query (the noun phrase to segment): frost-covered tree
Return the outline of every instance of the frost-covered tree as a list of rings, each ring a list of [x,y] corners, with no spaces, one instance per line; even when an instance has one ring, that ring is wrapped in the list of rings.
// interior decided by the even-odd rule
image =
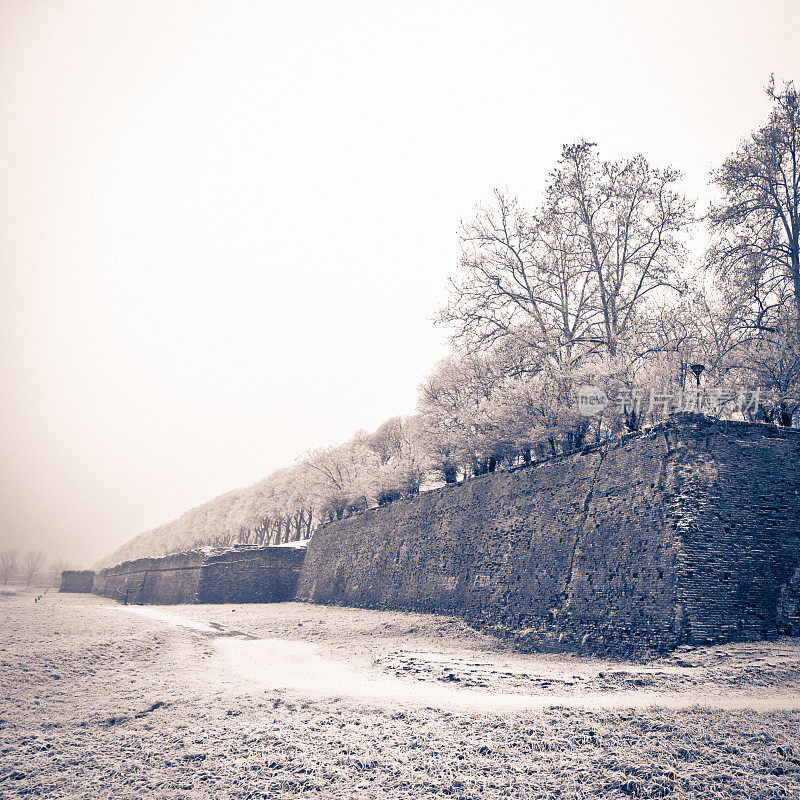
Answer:
[[[571,248],[574,237],[569,220],[556,220],[544,209],[532,214],[523,209],[517,199],[495,189],[492,203],[478,208],[473,219],[462,224],[460,232],[461,255],[459,272],[452,278],[449,302],[440,312],[439,321],[452,326],[454,344],[461,353],[483,353],[498,345],[529,349],[528,359],[537,364],[544,360],[564,367],[571,363],[576,342],[586,342],[599,318],[595,285],[586,259],[575,258]]]
[[[460,236],[462,255],[458,273],[451,281],[450,298],[439,319],[453,328],[453,343],[460,352],[483,353],[490,347],[511,342],[529,351],[528,359],[534,372],[546,364],[565,373],[601,350],[613,357],[619,341],[636,325],[649,300],[675,288],[685,252],[682,241],[693,221],[691,205],[680,192],[678,171],[652,167],[642,155],[616,161],[601,161],[593,143],[582,141],[564,148],[546,189],[546,201],[535,212],[527,212],[509,194],[496,191],[491,205],[479,208],[473,220],[462,225]]]
[[[609,356],[615,356],[618,343],[634,326],[646,300],[676,286],[685,253],[683,239],[693,221],[691,206],[679,188],[680,173],[675,170],[655,168],[641,155],[615,161],[600,161],[594,143],[582,141],[564,148],[548,188],[548,213],[566,234],[564,240],[565,256],[583,265],[591,276],[592,304],[600,318],[594,329]]]
[[[493,387],[502,376],[492,358],[485,355],[468,355],[460,358],[455,355],[442,360],[421,385],[418,404],[425,445],[434,466],[441,471],[447,482],[455,482],[458,475],[481,474],[486,471],[489,455],[486,451],[487,421],[481,411],[483,403],[490,398]]]
[[[34,579],[38,576],[45,563],[45,558],[44,553],[40,550],[31,549],[25,552],[23,559],[23,575],[26,581],[26,585],[30,585]]]
[[[16,575],[19,564],[19,554],[17,550],[13,548],[4,548],[0,550],[0,579],[1,577],[5,585]]]
[[[768,421],[774,421],[783,426],[790,427],[800,406],[800,335],[794,319],[790,318],[777,321],[772,330],[763,332],[756,338],[749,341],[743,346],[742,369],[752,377],[753,384],[761,390],[761,417]]]
[[[779,91],[772,77],[766,90],[773,104],[767,123],[744,139],[738,150],[727,158],[712,177],[722,192],[722,201],[712,207],[709,216],[714,236],[713,245],[709,252],[709,264],[724,278],[735,293],[742,309],[746,309],[751,323],[758,328],[771,328],[775,318],[784,317],[787,304],[792,306],[796,325],[800,317],[800,103],[793,82],[786,83]]]
[[[330,519],[339,519],[354,511],[364,509],[376,501],[379,490],[378,474],[380,467],[379,456],[368,446],[367,435],[363,432],[358,432],[352,439],[341,445],[319,448],[308,453],[305,462],[317,477],[316,489],[321,515]]]
[[[380,504],[402,497],[418,493],[425,476],[432,464],[424,445],[424,438],[419,417],[415,416],[394,417],[383,423],[375,432],[367,437],[367,444],[377,454],[380,464],[378,475],[378,494],[377,499]]]

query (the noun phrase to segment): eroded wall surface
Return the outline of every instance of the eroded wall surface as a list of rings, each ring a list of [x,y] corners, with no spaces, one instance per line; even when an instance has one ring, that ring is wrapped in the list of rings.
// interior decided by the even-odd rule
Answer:
[[[242,602],[271,602],[292,599],[304,552],[293,548],[270,547],[249,550],[207,551],[194,551],[158,558],[136,560],[102,570],[94,577],[95,593],[126,603],[168,604]]]
[[[79,571],[73,570],[62,571],[62,579],[59,592],[86,593],[92,593],[94,577],[94,572],[90,570],[83,570]]]
[[[101,570],[95,576],[94,593],[115,599],[119,602],[137,604],[141,603],[168,604],[194,603],[202,569],[208,556],[200,550],[162,557],[139,559]]]
[[[676,463],[680,493],[675,499],[681,510],[677,531],[681,541],[681,559],[677,567],[678,613],[683,619],[685,639],[696,643],[773,637],[779,633],[800,634],[800,432],[766,425],[705,422],[694,427],[692,446]]]
[[[197,591],[197,603],[239,603],[252,602],[257,603],[289,601],[293,598],[305,553],[304,548],[282,547],[269,547],[256,550],[222,554],[210,557],[202,571]]]
[[[393,504],[318,528],[310,544],[297,588],[298,600],[461,614],[481,626],[513,635],[519,646],[609,648],[613,650],[662,649],[678,644],[772,635],[782,629],[797,632],[800,517],[800,433],[762,425],[722,422],[689,416],[599,447],[509,473],[494,474]]]

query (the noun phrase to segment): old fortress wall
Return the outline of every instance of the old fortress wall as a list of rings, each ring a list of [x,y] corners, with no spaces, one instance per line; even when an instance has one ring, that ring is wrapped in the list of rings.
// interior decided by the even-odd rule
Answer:
[[[304,554],[301,550],[285,547],[217,551],[199,550],[158,558],[140,559],[101,570],[94,577],[94,593],[128,603],[177,604],[182,603],[267,602],[278,602],[292,599]]]
[[[62,580],[59,592],[82,593],[88,593],[92,592],[95,573],[91,570],[67,570],[62,573]]]
[[[623,650],[771,636],[779,632],[800,634],[800,431],[686,416],[654,429],[518,471],[487,476],[453,488],[435,491],[321,527],[311,539],[296,594],[298,600],[461,614],[478,625],[509,633],[522,647],[579,646]]]
[[[419,610],[462,615],[475,624],[512,637],[521,648],[579,647],[620,651],[800,633],[800,431],[684,415],[652,429],[522,469],[494,474],[392,503],[318,528],[311,540],[301,569],[302,551],[273,548],[205,556],[193,553],[136,561],[101,571],[94,578],[95,592],[131,602],[263,602],[294,598],[308,602]]]

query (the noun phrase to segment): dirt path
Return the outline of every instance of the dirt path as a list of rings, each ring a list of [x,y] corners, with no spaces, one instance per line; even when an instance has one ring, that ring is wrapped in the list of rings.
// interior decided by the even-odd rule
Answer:
[[[585,659],[555,659],[539,655],[500,654],[488,649],[476,660],[463,650],[392,651],[384,653],[367,668],[353,645],[336,658],[325,645],[280,638],[264,638],[155,607],[113,606],[112,610],[131,612],[159,622],[209,633],[224,668],[262,690],[288,690],[306,697],[347,699],[391,706],[412,705],[473,713],[532,711],[555,707],[606,709],[661,707],[675,709],[690,708],[780,710],[800,709],[797,680],[800,675],[800,647],[790,643],[728,646],[707,651],[689,651],[706,666],[687,666],[686,653],[672,659],[682,664],[660,663],[656,666],[622,664]],[[781,688],[767,685],[754,692],[744,679],[751,669],[759,669],[763,681],[776,671],[784,678]],[[373,615],[397,617],[389,612],[356,612],[362,618]],[[274,613],[284,611],[289,604],[269,608]],[[740,687],[733,692],[731,684],[738,675]],[[786,673],[791,673],[792,680],[787,688]],[[302,609],[313,614],[316,607]],[[725,663],[724,671],[713,667]]]

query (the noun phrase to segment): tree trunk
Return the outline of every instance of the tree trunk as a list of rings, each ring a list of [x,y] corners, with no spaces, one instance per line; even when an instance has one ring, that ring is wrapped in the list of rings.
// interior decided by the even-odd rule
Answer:
[[[800,246],[797,245],[792,247],[791,258],[791,274],[796,304],[796,315],[798,322],[798,328],[800,331]]]

